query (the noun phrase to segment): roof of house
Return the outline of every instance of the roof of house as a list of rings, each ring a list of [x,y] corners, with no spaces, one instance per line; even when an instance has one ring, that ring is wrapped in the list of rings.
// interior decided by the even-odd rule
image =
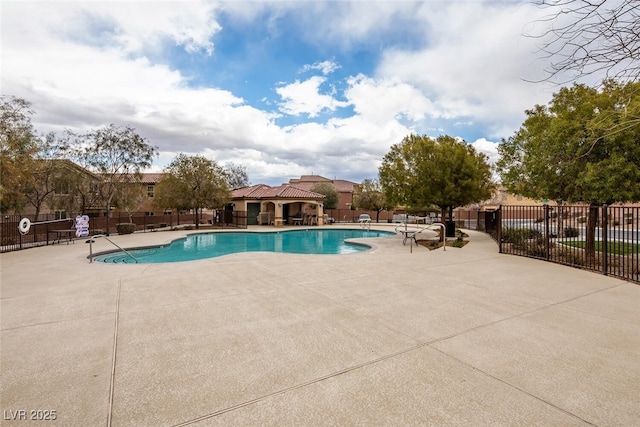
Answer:
[[[61,168],[76,172],[79,172],[85,175],[97,180],[99,179],[99,175],[98,175],[68,159],[53,159],[54,164],[58,167]]]
[[[313,183],[331,181],[330,179],[323,177],[319,175],[303,175],[299,178],[294,178],[289,180],[290,183],[311,182]]]
[[[162,173],[143,173],[141,177],[141,182],[145,184],[154,184],[160,181],[164,174]]]
[[[354,190],[354,186],[358,185],[359,184],[350,181],[344,180],[333,180],[332,182],[338,192],[353,192]]]
[[[317,184],[325,182],[333,185],[337,192],[354,192],[354,186],[359,184],[350,181],[339,179],[332,180],[318,175],[302,175],[301,178],[294,178],[289,180],[289,184],[295,184],[296,187],[310,191]]]
[[[232,198],[259,199],[275,199],[279,198],[296,199],[312,199],[316,200],[325,198],[324,195],[306,190],[290,184],[283,184],[277,187],[273,187],[263,184],[257,184],[252,186],[240,188],[232,191]]]

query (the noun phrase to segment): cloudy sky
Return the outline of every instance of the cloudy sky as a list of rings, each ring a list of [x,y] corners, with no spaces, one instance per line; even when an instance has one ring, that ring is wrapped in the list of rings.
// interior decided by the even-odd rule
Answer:
[[[377,177],[378,166],[390,147],[409,133],[458,136],[496,160],[496,143],[516,132],[524,118],[524,109],[548,102],[558,86],[527,82],[541,78],[546,64],[537,52],[539,41],[525,35],[542,29],[538,18],[546,13],[523,1],[231,1],[57,1],[3,0],[1,8],[1,93],[24,98],[33,104],[35,128],[41,132],[72,130],[84,132],[112,123],[131,126],[160,150],[153,169],[160,170],[179,153],[202,154],[224,165],[230,162],[246,167],[251,182],[276,185],[306,173],[356,181]]]

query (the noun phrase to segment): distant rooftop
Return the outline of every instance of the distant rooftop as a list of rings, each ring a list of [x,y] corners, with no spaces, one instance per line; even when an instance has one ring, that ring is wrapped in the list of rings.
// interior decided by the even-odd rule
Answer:
[[[357,183],[346,180],[338,179],[332,180],[322,176],[318,175],[303,175],[299,178],[294,178],[289,180],[289,184],[293,184],[302,189],[310,190],[316,185],[324,182],[332,184],[338,192],[353,192],[354,186],[358,185]]]
[[[272,187],[265,184],[256,184],[256,185],[240,188],[232,191],[232,198],[268,199],[286,198],[289,199],[323,199],[326,197],[321,194],[306,190],[290,184],[283,184],[276,187]]]

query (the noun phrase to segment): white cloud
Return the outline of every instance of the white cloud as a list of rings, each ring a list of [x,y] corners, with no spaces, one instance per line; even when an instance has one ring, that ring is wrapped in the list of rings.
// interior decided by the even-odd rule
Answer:
[[[340,68],[339,64],[332,60],[327,60],[320,62],[316,62],[313,64],[305,64],[300,72],[306,72],[312,70],[319,70],[325,75],[329,74],[336,70]]]
[[[285,113],[298,116],[306,113],[310,119],[316,117],[324,110],[334,111],[338,108],[349,105],[346,102],[340,101],[329,95],[320,93],[320,86],[328,79],[320,76],[314,76],[304,81],[297,80],[293,83],[276,88],[276,91],[284,101],[280,103],[280,110]]]
[[[393,48],[386,51],[375,75],[382,77],[395,77],[418,87],[431,98],[443,117],[471,117],[490,126],[493,136],[505,136],[504,131],[513,132],[522,121],[525,109],[548,99],[551,88],[547,85],[527,83],[523,79],[540,77],[541,64],[535,61],[535,40],[522,36],[523,25],[536,19],[537,10],[531,5],[478,2],[445,2],[437,8],[432,7],[433,3],[425,3],[421,12],[425,22],[424,26],[429,43],[421,49],[413,50]]]
[[[404,118],[410,121],[417,122],[428,116],[439,115],[432,103],[419,89],[396,78],[387,78],[375,79],[361,74],[349,79],[349,86],[344,95],[354,107],[355,111],[373,122],[386,121]]]
[[[356,180],[376,176],[377,168],[390,146],[411,132],[458,135],[473,127],[480,135],[471,144],[495,162],[497,145],[490,140],[511,135],[521,124],[524,109],[549,101],[553,88],[523,82],[523,78],[535,78],[542,65],[535,61],[533,40],[522,37],[523,26],[536,19],[535,10],[525,3],[495,2],[388,1],[382,2],[272,2],[260,1],[212,3],[198,0],[160,2],[142,1],[40,2],[28,0],[2,3],[2,91],[32,101],[36,115],[33,120],[41,132],[66,128],[84,131],[111,123],[131,125],[162,151],[154,169],[161,170],[178,152],[202,153],[219,162],[232,161],[246,166],[251,182],[278,183],[305,172]],[[280,99],[262,99],[261,106],[278,106],[279,111],[258,108],[231,90],[202,83],[197,88],[188,77],[172,66],[167,52],[181,49],[186,61],[216,56],[215,37],[225,31],[215,16],[224,11],[227,24],[262,25],[273,38],[287,26],[298,28],[300,37],[320,47],[313,55],[290,53],[293,69],[316,74],[305,80],[290,81],[296,76],[283,75],[275,91]],[[336,60],[334,54],[357,53],[364,48],[371,62],[379,61],[374,73],[357,70],[344,80],[336,81],[336,70],[349,61]],[[297,117],[296,125],[280,126],[278,119],[285,114]]]
[[[497,148],[499,144],[494,142],[489,141],[484,138],[481,138],[469,144],[474,147],[477,152],[487,155],[489,164],[495,164],[499,160],[499,156]]]
[[[382,46],[389,42],[389,36],[395,34],[400,27],[403,32],[412,32],[415,37],[421,32],[415,13],[423,2],[419,1],[309,1],[303,3],[304,7],[292,12],[296,21],[301,29],[299,36],[312,43],[322,46],[330,45],[337,46],[342,50],[347,51],[361,45]]]

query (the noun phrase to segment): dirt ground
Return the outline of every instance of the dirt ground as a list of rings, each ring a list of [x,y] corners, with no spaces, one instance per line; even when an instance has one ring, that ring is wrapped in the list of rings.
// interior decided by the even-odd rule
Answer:
[[[453,247],[460,248],[465,246],[469,241],[464,239],[469,236],[459,230],[456,232],[457,238],[455,239],[448,239],[446,242],[448,247]],[[417,244],[423,246],[430,250],[441,248],[443,246],[443,242],[436,240],[418,239]]]

